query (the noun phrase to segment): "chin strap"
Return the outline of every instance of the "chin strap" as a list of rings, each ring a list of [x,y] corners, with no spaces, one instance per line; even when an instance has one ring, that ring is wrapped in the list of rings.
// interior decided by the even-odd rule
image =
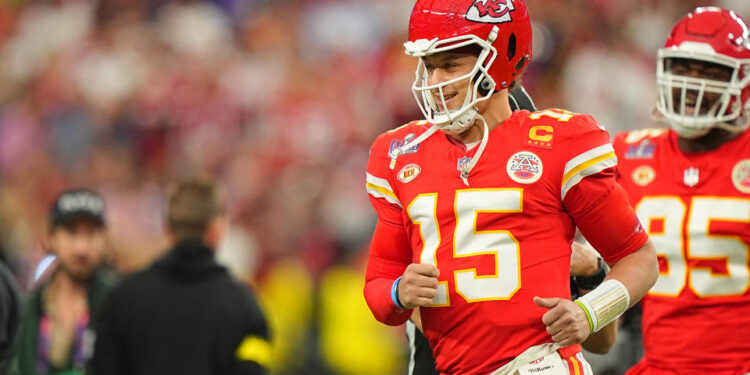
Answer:
[[[477,119],[480,119],[483,124],[483,135],[477,150],[475,154],[472,158],[470,162],[461,170],[461,178],[467,187],[469,185],[468,178],[470,173],[474,167],[477,163],[483,152],[488,142],[489,131],[487,123],[481,115],[477,114]]]
[[[750,125],[750,113],[748,113],[748,109],[744,109],[738,117],[730,122],[726,122],[718,123],[717,126],[718,127],[733,133],[741,133],[748,129]]]
[[[468,178],[472,170],[479,160],[488,142],[489,130],[487,123],[481,115],[477,114],[476,118],[482,121],[483,127],[483,135],[477,150],[475,154],[467,165],[461,169],[461,173],[460,176],[465,185],[469,186]],[[389,167],[392,171],[395,167],[397,158],[403,152],[421,143],[435,133],[440,129],[437,125],[432,125],[429,129],[411,141],[401,146],[396,148],[388,154],[391,159]]]
[[[429,129],[411,141],[401,146],[396,148],[389,153],[389,156],[391,159],[389,167],[392,171],[395,168],[396,160],[400,154],[409,149],[419,144],[428,138],[440,129],[437,125],[432,125]]]

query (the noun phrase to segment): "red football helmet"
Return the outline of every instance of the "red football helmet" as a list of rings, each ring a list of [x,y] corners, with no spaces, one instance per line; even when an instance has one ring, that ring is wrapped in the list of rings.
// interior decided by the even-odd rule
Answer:
[[[718,127],[735,132],[743,131],[748,125],[748,108],[750,96],[750,33],[746,22],[734,12],[715,7],[699,7],[678,22],[672,30],[664,46],[658,53],[657,82],[659,89],[659,98],[656,108],[658,112],[657,119],[667,122],[681,136],[687,138],[695,138],[705,134],[713,128]],[[670,66],[678,59],[697,61],[731,69],[731,78],[726,82],[722,80],[675,74]],[[705,98],[708,96],[719,97],[713,103]]]
[[[496,89],[507,89],[526,66],[532,55],[532,30],[528,12],[524,0],[417,0],[411,15],[409,29],[409,41],[404,44],[408,55],[420,57],[412,90],[426,119],[448,133],[458,133],[469,127],[477,116],[476,103],[489,98]],[[433,85],[427,84],[427,72],[421,57],[471,45],[478,46],[481,51],[474,69],[468,74],[452,80]],[[444,101],[442,89],[447,85],[467,79],[472,79],[463,105],[457,109],[448,111]],[[443,103],[438,103],[432,94],[433,90],[439,92]]]

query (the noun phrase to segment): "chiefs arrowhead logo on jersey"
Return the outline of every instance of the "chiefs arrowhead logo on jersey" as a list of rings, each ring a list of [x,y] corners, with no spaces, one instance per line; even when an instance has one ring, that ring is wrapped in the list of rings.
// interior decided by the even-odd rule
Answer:
[[[514,11],[515,7],[512,0],[475,0],[467,12],[466,19],[471,21],[485,23],[503,23],[512,21],[510,12]]]
[[[516,153],[510,157],[506,166],[507,173],[512,180],[519,183],[530,184],[539,180],[543,172],[543,166],[540,158],[532,152],[524,151]]]

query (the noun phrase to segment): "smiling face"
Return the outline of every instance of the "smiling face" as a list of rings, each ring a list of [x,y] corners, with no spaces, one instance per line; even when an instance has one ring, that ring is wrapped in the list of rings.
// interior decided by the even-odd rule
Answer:
[[[423,60],[427,74],[427,84],[431,86],[447,82],[470,74],[477,61],[477,56],[471,52],[455,51],[450,51],[433,54],[422,58]],[[437,105],[437,112],[448,112],[459,109],[463,106],[466,98],[470,93],[471,87],[471,77],[467,77],[431,90],[431,94],[434,101]]]
[[[705,79],[707,85],[701,98],[697,90],[685,90],[685,115],[694,115],[697,110],[699,115],[704,115],[715,109],[713,107],[722,96],[724,89],[721,85],[712,86],[710,81],[719,82],[728,82],[732,79],[733,70],[731,67],[704,61],[680,58],[671,58],[666,61],[669,72],[674,75],[690,78]],[[682,88],[676,87],[672,89],[672,103],[675,109],[680,110],[682,103]]]

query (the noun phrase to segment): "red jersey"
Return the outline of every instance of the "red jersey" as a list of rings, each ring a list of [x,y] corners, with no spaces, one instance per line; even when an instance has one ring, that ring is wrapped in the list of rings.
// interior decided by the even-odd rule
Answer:
[[[750,274],[748,261],[750,245],[750,132],[746,132],[715,150],[704,153],[684,153],[677,146],[677,133],[667,129],[635,131],[618,135],[614,142],[619,162],[619,181],[626,190],[639,218],[650,234],[658,255],[660,270],[658,281],[642,301],[645,355],[643,361],[632,373],[642,373],[717,374],[738,374],[750,371]]]
[[[468,187],[460,177],[460,170],[475,153],[476,147],[470,151],[440,131],[402,154],[393,163],[388,151],[420,135],[431,126],[425,122],[414,122],[381,135],[373,144],[367,169],[367,189],[381,225],[404,229],[407,245],[389,244],[381,249],[371,248],[365,292],[379,280],[385,281],[382,294],[389,293],[388,287],[411,262],[433,264],[440,270],[438,294],[430,308],[420,308],[424,332],[434,352],[438,370],[446,374],[486,374],[502,366],[529,347],[552,341],[541,319],[546,310],[534,305],[533,296],[570,298],[569,282],[570,248],[578,218],[597,212],[598,204],[617,186],[614,171],[616,159],[606,131],[591,117],[558,110],[537,112],[518,111],[490,132],[486,148],[468,178]],[[597,246],[607,261],[614,262],[641,247],[648,238],[633,215],[623,223],[611,216],[613,226],[627,227],[623,235],[609,235]],[[600,227],[588,224],[581,227],[582,233],[593,233]],[[390,324],[400,324],[409,316],[401,314],[401,319],[380,319]],[[369,304],[388,303],[390,296]],[[623,206],[629,208],[626,199],[621,199]]]

